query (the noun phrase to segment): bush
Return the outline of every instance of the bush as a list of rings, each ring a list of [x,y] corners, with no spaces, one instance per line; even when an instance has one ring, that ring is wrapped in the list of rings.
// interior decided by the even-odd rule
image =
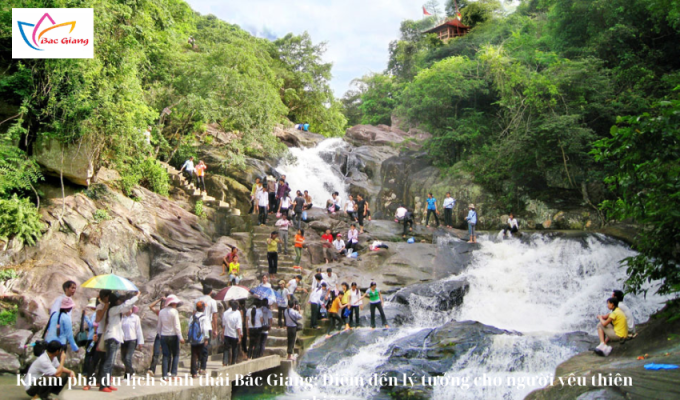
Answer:
[[[12,279],[16,278],[18,276],[17,271],[11,268],[7,268],[5,269],[0,270],[0,282],[3,282]]]
[[[167,196],[169,191],[169,177],[167,172],[159,162],[152,158],[148,158],[140,163],[128,162],[121,170],[121,188],[128,196],[132,194],[132,189],[137,185],[142,186],[156,193]]]
[[[103,209],[98,209],[94,214],[93,219],[94,217],[94,222],[98,224],[99,223],[103,221],[110,220],[111,218],[107,210]]]
[[[16,324],[18,310],[16,305],[11,306],[11,307],[3,309],[0,313],[0,326],[12,326]]]
[[[18,198],[15,193],[10,199],[0,199],[0,239],[7,240],[14,238],[18,240],[22,243],[26,243],[33,246],[42,235],[44,225],[41,220],[41,216],[35,206],[26,198]]]
[[[200,200],[198,200],[195,204],[195,208],[194,210],[195,214],[199,217],[204,217],[205,215],[205,213],[203,207],[203,202]]]

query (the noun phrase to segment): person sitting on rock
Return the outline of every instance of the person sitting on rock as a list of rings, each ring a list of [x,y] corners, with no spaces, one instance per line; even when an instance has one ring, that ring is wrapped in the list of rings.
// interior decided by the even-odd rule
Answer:
[[[507,238],[507,232],[510,231],[512,235],[513,234],[518,233],[518,222],[516,218],[514,217],[513,213],[510,213],[508,219],[507,224],[503,229],[503,236]]]
[[[304,201],[303,210],[308,210],[312,208],[313,207],[312,198],[307,190],[304,191],[304,197],[303,195]]]
[[[341,200],[338,192],[333,192],[332,195],[332,199],[327,200],[326,208],[329,213],[334,214],[342,209],[341,208]]]
[[[303,126],[303,130],[307,132],[309,131],[310,124],[306,122],[305,122]]]
[[[233,261],[234,257],[237,257],[238,248],[235,246],[233,247],[232,247],[230,252],[223,258],[222,262],[222,266],[223,270],[221,274],[221,276],[222,276],[226,275],[226,271],[229,266]]]
[[[613,348],[606,344],[610,341],[619,341],[626,338],[628,335],[628,329],[626,317],[622,310],[618,308],[618,299],[614,297],[607,299],[607,306],[611,313],[604,315],[598,315],[597,317],[599,321],[597,328],[598,336],[600,340],[600,344],[596,348],[596,353],[604,356],[608,356]]]
[[[612,297],[616,298],[619,302],[618,307],[624,314],[626,318],[628,329],[628,334],[631,335],[635,333],[635,323],[633,315],[627,305],[623,303],[624,293],[620,290],[614,290]]]
[[[339,232],[332,244],[335,247],[336,257],[338,257],[346,254],[346,250],[344,241],[342,240],[342,236]]]
[[[348,237],[346,249],[347,247],[349,253],[356,251],[357,251],[359,233],[357,229],[355,224],[352,224],[348,232]]]
[[[241,279],[240,272],[240,266],[239,259],[238,255],[234,255],[233,259],[232,260],[229,265],[229,274],[228,281],[233,285],[237,285],[239,284]]]

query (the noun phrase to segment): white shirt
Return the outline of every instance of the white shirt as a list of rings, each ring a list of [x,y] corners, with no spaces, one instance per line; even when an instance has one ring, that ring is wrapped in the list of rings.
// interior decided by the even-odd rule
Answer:
[[[336,250],[339,251],[343,250],[345,248],[345,244],[343,240],[339,239],[337,239],[333,241],[333,244]]]
[[[348,232],[348,243],[353,242],[357,242],[358,240],[358,234],[359,236],[358,230],[354,229],[355,230],[350,229]]]
[[[179,316],[176,308],[172,307],[166,307],[159,312],[160,328],[160,332],[159,332],[161,336],[177,336],[181,339],[182,334]]]
[[[455,204],[455,199],[454,199],[451,197],[446,197],[443,202],[443,207],[446,208],[453,208]]]
[[[339,196],[336,196],[335,198],[331,200],[333,204],[339,208],[341,208],[341,200]]]
[[[297,326],[296,322],[302,319],[302,315],[296,310],[291,309],[289,308],[284,312],[285,323],[287,327],[295,327]]]
[[[55,375],[60,364],[58,356],[51,360],[48,353],[46,350],[45,352],[32,363],[26,375],[25,380],[26,384],[24,389],[28,390],[34,384],[33,379],[38,381],[35,383],[40,383],[40,378],[44,376],[53,376]]]
[[[355,291],[350,288],[350,305],[356,306],[361,305],[357,303],[361,297],[361,294],[359,290],[358,289]]]
[[[122,317],[124,313],[128,312],[137,301],[139,297],[135,296],[120,305],[109,308],[108,313],[108,323],[102,340],[114,339],[119,343],[124,343],[124,337],[122,327]],[[105,315],[104,319],[106,319]]]
[[[309,302],[314,304],[318,304],[321,302],[321,298],[324,291],[320,288],[318,289],[313,290],[309,297]]]
[[[267,282],[266,284],[264,283],[260,283],[260,286],[269,287],[267,288],[272,288],[271,283]]]
[[[268,193],[264,191],[260,191],[257,195],[258,202],[258,206],[261,207],[267,207],[269,204],[269,198]]]
[[[143,345],[144,341],[143,332],[141,326],[141,322],[139,316],[135,314],[130,315],[122,317],[122,323],[123,337],[125,341],[137,340],[137,345]]]
[[[96,331],[97,335],[101,335],[104,332],[105,328],[105,314],[104,312],[104,316],[102,319],[98,324],[97,329]],[[94,319],[96,322],[96,312],[104,309],[106,305],[104,303],[100,303],[100,304],[96,306]]]
[[[292,221],[287,219],[279,219],[275,224],[279,229],[281,231],[288,231],[290,225],[291,226],[292,225]]]
[[[355,202],[352,200],[348,200],[345,205],[347,213],[348,212],[354,212],[354,210]]]
[[[242,319],[240,310],[232,310],[231,308],[223,313],[222,322],[224,329],[224,336],[235,338],[239,338],[238,331],[242,329]]]
[[[206,317],[202,319],[202,323],[207,331],[212,331],[212,324],[213,314],[216,314],[218,311],[217,302],[209,295],[205,295],[196,300],[195,304],[200,301],[204,302],[205,306],[204,313]]]
[[[260,308],[259,310],[261,311],[262,315],[262,325],[271,327],[271,323],[273,318],[272,314],[271,309],[267,308]]]
[[[57,313],[60,311],[61,307],[61,303],[64,298],[67,297],[64,293],[55,299],[50,309],[50,315],[55,312]],[[71,312],[73,309],[67,313],[71,316]]]
[[[635,327],[634,317],[633,316],[629,308],[622,302],[618,303],[618,308],[620,308],[624,314],[626,318],[629,334],[634,333]]]
[[[294,278],[288,282],[288,290],[290,294],[294,294],[298,286],[297,280]]]
[[[186,160],[182,168],[189,172],[191,172],[195,169],[193,161],[189,160]]]
[[[510,228],[514,227],[518,229],[518,221],[514,218],[509,218],[508,220],[508,224],[510,227]]]
[[[260,308],[255,309],[255,322],[253,325],[252,318],[252,308],[253,307],[249,308],[246,314],[247,323],[250,328],[261,328],[262,326],[263,317],[262,312]]]
[[[315,278],[313,278],[312,281],[311,290],[314,291],[319,287],[320,287],[322,283],[326,282],[323,278],[322,280],[317,282]],[[322,278],[323,276],[325,274],[322,274]],[[327,286],[328,288],[328,283]]]
[[[327,282],[327,288],[331,290],[337,290],[337,278],[338,278],[337,274],[334,274],[330,275],[327,273],[322,273],[323,280]]]
[[[402,219],[405,217],[407,210],[407,209],[403,207],[399,207],[396,211],[396,217],[400,219]]]
[[[292,201],[289,196],[285,196],[287,197],[282,197],[280,200],[280,205],[281,209],[289,209]]]

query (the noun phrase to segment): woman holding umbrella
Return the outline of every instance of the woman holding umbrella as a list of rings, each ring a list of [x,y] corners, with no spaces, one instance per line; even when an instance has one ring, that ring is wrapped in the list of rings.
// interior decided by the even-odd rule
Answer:
[[[109,305],[105,318],[106,330],[103,336],[104,345],[106,353],[106,358],[101,369],[100,380],[100,391],[105,392],[110,392],[118,389],[111,387],[111,375],[115,358],[120,347],[124,340],[124,336],[122,328],[122,316],[129,311],[138,299],[139,292],[135,291],[132,298],[123,302],[123,298],[119,297],[114,294],[109,295]]]

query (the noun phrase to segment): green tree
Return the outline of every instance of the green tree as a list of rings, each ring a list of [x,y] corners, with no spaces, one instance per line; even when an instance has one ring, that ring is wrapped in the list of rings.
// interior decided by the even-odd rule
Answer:
[[[611,136],[597,141],[593,153],[596,160],[609,165],[609,176],[606,181],[617,198],[603,202],[602,207],[615,219],[632,219],[643,226],[634,246],[641,254],[623,260],[629,275],[627,287],[635,292],[645,291],[644,284],[651,281],[662,281],[658,292],[664,294],[680,292],[680,246],[680,162],[680,99],[659,102],[651,112],[635,116],[620,117],[611,129]]]
[[[392,112],[395,109],[400,91],[399,85],[394,82],[394,78],[388,75],[373,73],[355,81],[362,91],[360,108],[362,113],[362,123],[374,125],[383,124],[390,125]]]

